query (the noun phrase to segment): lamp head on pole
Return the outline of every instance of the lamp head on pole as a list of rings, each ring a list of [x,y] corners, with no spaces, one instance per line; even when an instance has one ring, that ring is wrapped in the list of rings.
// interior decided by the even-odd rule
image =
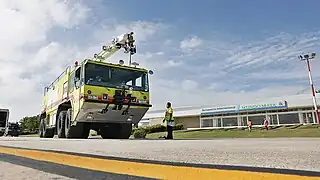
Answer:
[[[314,59],[316,57],[316,53],[314,52],[310,54],[305,54],[299,55],[299,58],[301,61]]]

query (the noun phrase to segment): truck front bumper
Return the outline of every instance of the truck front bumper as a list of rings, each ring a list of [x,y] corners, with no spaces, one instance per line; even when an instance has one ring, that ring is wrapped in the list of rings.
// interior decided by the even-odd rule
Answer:
[[[128,105],[122,105],[122,108],[119,108],[119,104],[115,110],[115,104],[110,104],[108,107],[107,104],[101,103],[85,102],[78,114],[76,118],[77,122],[89,122],[110,123],[126,123],[130,122],[135,124],[139,122],[143,117],[148,110],[150,106],[143,106],[131,105],[128,109]]]

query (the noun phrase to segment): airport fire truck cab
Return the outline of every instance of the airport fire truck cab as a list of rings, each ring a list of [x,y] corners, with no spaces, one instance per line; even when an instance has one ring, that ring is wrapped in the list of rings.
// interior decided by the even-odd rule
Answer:
[[[131,56],[136,53],[136,47],[134,44],[133,32],[116,37],[112,40],[111,45],[103,46],[100,53],[94,54],[94,58],[90,59],[86,59],[81,62],[75,62],[74,67],[69,67],[52,83],[44,89],[43,109],[40,116],[40,126],[39,130],[41,138],[51,138],[56,135],[60,138],[88,138],[91,129],[97,131],[103,138],[128,139],[132,131],[132,125],[138,123],[152,105],[150,104],[149,89],[149,77],[153,72],[144,68],[137,67],[139,64],[135,62],[131,63]],[[123,60],[120,60],[118,64],[106,62],[103,62],[120,49],[124,49],[124,52],[129,54],[130,59],[129,65],[125,65]]]

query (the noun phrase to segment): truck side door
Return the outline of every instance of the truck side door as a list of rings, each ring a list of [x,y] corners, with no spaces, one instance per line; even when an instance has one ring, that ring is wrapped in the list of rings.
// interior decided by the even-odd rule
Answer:
[[[71,116],[72,121],[74,120],[78,113],[80,108],[80,88],[82,83],[80,82],[82,81],[81,74],[82,74],[81,72],[82,68],[80,67],[79,66],[76,70],[71,73],[70,78],[70,88],[69,86],[70,91],[72,104],[72,118]]]

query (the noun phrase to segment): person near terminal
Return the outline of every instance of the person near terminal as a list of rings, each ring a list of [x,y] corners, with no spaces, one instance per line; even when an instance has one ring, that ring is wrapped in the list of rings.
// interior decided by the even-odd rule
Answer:
[[[264,121],[264,125],[266,130],[268,130],[268,126],[269,122],[267,118],[265,118]]]
[[[252,128],[252,121],[250,120],[248,120],[247,127],[248,125],[249,132],[251,132]]]
[[[167,102],[167,108],[165,114],[165,116],[163,120],[163,124],[165,121],[167,125],[167,135],[166,139],[173,139],[173,128],[175,123],[174,122],[173,111],[172,106],[170,102]]]

